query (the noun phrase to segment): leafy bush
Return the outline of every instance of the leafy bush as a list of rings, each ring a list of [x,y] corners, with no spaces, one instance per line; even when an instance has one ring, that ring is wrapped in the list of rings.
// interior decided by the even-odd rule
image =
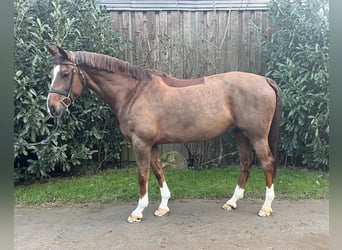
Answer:
[[[328,35],[328,0],[313,0],[307,1],[295,0],[291,1],[285,0],[272,0],[269,5],[269,21],[272,25],[272,35],[268,37],[262,33],[263,42],[262,47],[264,56],[266,60],[267,74],[277,81],[282,91],[283,101],[283,110],[282,131],[281,150],[284,164],[301,165],[310,168],[328,169],[329,134],[328,75],[329,46]]]
[[[121,34],[111,31],[109,16],[104,7],[98,5],[96,0],[77,0],[73,1],[63,0],[44,1],[16,0],[14,4],[15,8],[14,21],[14,49],[15,63],[14,82],[15,86],[14,99],[15,104],[14,117],[14,140],[20,143],[40,141],[48,136],[53,126],[53,119],[48,116],[46,105],[47,91],[51,81],[48,74],[51,63],[51,56],[45,47],[46,44],[53,46],[58,45],[71,50],[86,50],[118,56],[126,45],[121,39]],[[63,122],[50,142],[46,145],[24,147],[16,146],[14,151],[15,163],[14,169],[15,181],[46,177],[50,173],[56,170],[69,170],[71,166],[80,165],[82,161],[91,159],[100,165],[107,161],[114,161],[119,159],[122,145],[127,143],[121,136],[117,129],[117,122],[107,106],[95,95],[88,91],[76,101],[71,109],[71,113]]]

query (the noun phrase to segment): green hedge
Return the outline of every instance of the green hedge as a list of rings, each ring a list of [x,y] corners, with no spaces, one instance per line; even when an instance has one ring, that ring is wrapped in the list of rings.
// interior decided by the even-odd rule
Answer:
[[[262,51],[266,62],[267,74],[278,82],[282,91],[283,101],[283,108],[281,154],[283,164],[299,166],[304,166],[308,168],[325,170],[329,168],[329,98],[328,85],[329,81],[328,68],[329,59],[328,20],[328,0],[311,0],[307,1],[295,0],[291,1],[285,0],[272,0],[269,5],[268,15],[272,28],[271,37],[260,33],[263,40]]]
[[[59,45],[71,50],[85,50],[108,54],[114,56],[119,56],[126,44],[121,40],[121,34],[112,31],[110,25],[110,19],[107,11],[94,0],[54,0],[50,1],[40,0],[33,1],[27,0],[16,0],[14,4],[15,8],[14,29],[14,51],[15,63],[14,82],[15,86],[14,99],[15,106],[14,115],[14,139],[16,143],[34,142],[39,141],[47,137],[52,129],[54,121],[48,114],[46,104],[47,93],[51,80],[48,74],[52,62],[51,56],[45,48],[46,44],[53,46]],[[119,160],[121,147],[128,143],[121,136],[117,128],[117,122],[107,106],[95,94],[88,90],[72,105],[70,115],[64,120],[53,139],[47,145],[23,147],[15,146],[14,151],[15,163],[14,167],[15,181],[46,177],[53,171],[69,170],[72,166],[91,161],[100,167],[103,162]]]

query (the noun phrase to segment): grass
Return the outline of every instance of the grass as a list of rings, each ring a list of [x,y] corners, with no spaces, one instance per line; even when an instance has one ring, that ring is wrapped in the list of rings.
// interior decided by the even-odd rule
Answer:
[[[136,201],[138,197],[138,192],[137,173],[136,169],[125,169],[121,170],[111,170],[105,171],[96,175],[90,176],[49,180],[45,183],[38,183],[27,186],[17,186],[14,191],[15,201],[16,205],[41,205],[47,203],[101,203],[131,201]],[[165,174],[173,199],[186,198],[227,198],[233,193],[239,174],[239,167],[230,167],[228,168],[217,168],[205,170],[173,169],[166,169]],[[277,199],[298,199],[309,198],[316,199],[329,198],[329,186],[328,173],[315,171],[301,170],[291,170],[280,167],[275,180],[275,190]],[[265,179],[262,169],[253,167],[251,172],[249,180],[246,187],[245,197],[258,198],[263,198],[265,193]],[[159,188],[153,175],[151,176],[149,184],[149,197],[153,200],[160,200],[160,195]]]

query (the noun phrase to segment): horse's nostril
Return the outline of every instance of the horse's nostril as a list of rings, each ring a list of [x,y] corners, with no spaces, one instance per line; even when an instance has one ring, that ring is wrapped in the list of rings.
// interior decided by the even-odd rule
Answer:
[[[54,106],[50,105],[49,108],[50,113],[53,114],[57,111],[56,110]]]

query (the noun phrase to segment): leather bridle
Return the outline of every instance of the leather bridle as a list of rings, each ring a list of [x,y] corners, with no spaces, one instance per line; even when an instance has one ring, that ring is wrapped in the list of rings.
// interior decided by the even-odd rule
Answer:
[[[60,65],[70,65],[74,66],[72,72],[71,78],[69,84],[69,85],[66,91],[60,90],[55,89],[51,88],[47,91],[50,93],[53,93],[65,96],[60,102],[66,109],[67,111],[68,109],[68,107],[72,104],[73,100],[72,95],[72,89],[74,82],[74,73],[76,72],[76,68],[77,68],[80,76],[81,76],[82,80],[82,84],[84,87],[85,79],[85,78],[83,74],[78,65],[72,62],[67,61],[57,64]]]

